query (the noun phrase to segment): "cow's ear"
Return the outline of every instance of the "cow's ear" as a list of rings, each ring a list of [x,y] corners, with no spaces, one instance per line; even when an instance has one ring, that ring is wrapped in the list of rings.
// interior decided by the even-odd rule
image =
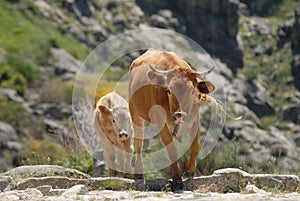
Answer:
[[[212,82],[208,81],[201,80],[201,82],[200,80],[197,84],[197,87],[200,93],[206,94],[210,94],[211,93],[215,90],[215,86]]]
[[[164,76],[160,75],[158,75],[154,72],[153,71],[149,71],[147,74],[148,78],[152,81],[159,85],[163,85],[165,84],[165,80]]]
[[[101,114],[103,115],[107,115],[111,114],[111,108],[110,110],[107,106],[103,105],[99,105],[98,108]]]

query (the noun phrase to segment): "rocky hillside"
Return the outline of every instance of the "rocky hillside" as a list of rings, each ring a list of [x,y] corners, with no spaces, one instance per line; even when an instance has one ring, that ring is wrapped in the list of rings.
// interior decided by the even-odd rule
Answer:
[[[199,161],[198,174],[208,174],[219,168],[228,167],[240,167],[253,172],[299,172],[300,146],[300,21],[300,2],[293,0],[262,0],[258,1],[246,0],[205,0],[195,1],[169,0],[165,1],[119,0],[102,1],[98,0],[66,0],[55,1],[45,0],[13,1],[5,0],[0,2],[0,151],[0,172],[24,164],[59,164],[92,173],[92,159],[84,153],[72,123],[71,96],[75,76],[82,63],[92,49],[105,40],[125,31],[155,27],[176,31],[189,37],[201,45],[212,57],[225,84],[228,105],[226,110],[235,114],[243,114],[243,119],[239,121],[227,121],[226,125],[218,139],[219,143],[209,156]],[[126,72],[130,62],[141,53],[135,52],[112,64],[122,70],[109,72],[109,83],[113,83]],[[157,38],[156,43],[167,44],[172,38]],[[203,115],[203,135],[208,127],[205,120],[210,117]],[[99,96],[110,90],[109,85],[99,93]],[[80,160],[70,153],[82,154]]]

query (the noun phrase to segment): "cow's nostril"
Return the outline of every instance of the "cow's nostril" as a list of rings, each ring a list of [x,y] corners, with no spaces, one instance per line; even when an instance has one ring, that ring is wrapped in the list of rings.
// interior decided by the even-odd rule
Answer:
[[[119,134],[119,138],[122,138],[122,134]]]

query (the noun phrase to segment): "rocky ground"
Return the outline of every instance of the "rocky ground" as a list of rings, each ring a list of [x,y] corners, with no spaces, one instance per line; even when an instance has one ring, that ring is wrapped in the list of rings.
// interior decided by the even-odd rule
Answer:
[[[289,13],[290,20],[279,22],[263,16],[264,12],[273,6],[274,0],[253,1],[249,0],[211,0],[193,1],[173,0],[133,1],[100,1],[70,0],[66,1],[30,0],[26,8],[39,17],[50,21],[60,32],[71,35],[85,47],[93,48],[110,37],[128,30],[157,27],[176,31],[190,37],[202,45],[213,56],[226,89],[227,100],[231,105],[225,109],[235,114],[243,114],[243,119],[237,122],[228,121],[218,139],[220,146],[233,146],[233,140],[239,143],[238,160],[245,160],[246,165],[255,170],[255,165],[260,171],[267,171],[273,168],[283,172],[299,172],[300,138],[300,58],[299,54],[300,34],[300,8],[292,8]],[[181,199],[226,200],[239,199],[299,200],[299,194],[294,192],[296,188],[284,183],[288,179],[299,181],[293,177],[261,176],[274,183],[270,185],[260,185],[258,181],[259,176],[252,177],[247,174],[238,171],[236,183],[224,183],[224,173],[219,173],[185,182],[191,187],[181,194],[168,193],[158,184],[159,192],[145,191],[136,191],[146,187],[140,184],[136,187],[134,181],[126,180],[130,186],[120,191],[112,191],[105,187],[101,190],[89,186],[103,180],[72,171],[64,174],[57,168],[54,174],[49,174],[50,170],[44,167],[48,171],[35,175],[35,179],[30,178],[35,168],[30,167],[25,170],[26,174],[14,173],[17,169],[0,176],[0,200],[44,200],[65,199],[94,200],[101,199],[108,200]],[[2,99],[22,105],[18,109],[18,119],[13,121],[5,119],[0,120],[0,171],[6,170],[21,164],[27,140],[34,138],[42,139],[49,135],[55,140],[60,139],[60,143],[69,148],[79,144],[70,126],[66,126],[65,122],[72,119],[72,112],[70,102],[63,99],[54,82],[49,84],[39,83],[27,89],[25,95],[19,95],[15,89],[0,88],[0,103]],[[52,46],[49,51],[51,59],[47,65],[38,67],[46,77],[54,78],[61,83],[73,82],[74,77],[82,63],[62,47]],[[264,57],[258,68],[267,70],[251,79],[244,74],[243,68],[254,68],[245,57],[246,49],[255,55],[254,60]],[[286,45],[290,46],[291,52],[288,56],[288,61],[280,59],[273,62],[270,55],[281,56],[279,50]],[[174,39],[169,36],[155,38],[155,44],[162,44],[162,49],[167,49]],[[269,76],[270,72],[279,71],[282,63],[288,63],[284,72],[284,79],[278,81],[275,76]],[[120,64],[119,68],[125,68],[139,54],[135,53],[126,57],[126,61]],[[280,90],[278,94],[270,91],[273,85],[279,85],[288,90]],[[275,115],[279,115],[278,121],[262,121]],[[27,118],[31,125],[27,126],[17,120]],[[204,120],[201,132],[205,134],[208,127]],[[240,178],[247,178],[250,184],[244,182],[240,187]],[[152,35],[145,35],[144,40],[151,40]],[[162,179],[160,183],[167,185],[170,181]],[[254,39],[259,41],[254,44],[246,43]],[[25,111],[26,115],[19,115],[20,110]],[[7,50],[0,49],[0,56]],[[190,49],[190,46],[176,48]],[[278,105],[278,96],[282,103]],[[275,190],[267,191],[274,186]],[[256,38],[264,38],[261,42]],[[112,50],[119,49],[116,45]],[[218,76],[213,72],[212,77]],[[132,41],[134,36],[127,40]],[[207,138],[208,142],[214,140]],[[16,125],[11,124],[16,121]]]
[[[50,166],[43,165],[39,166],[24,166],[13,169],[0,175],[0,200],[6,201],[21,200],[121,200],[217,200],[300,200],[300,194],[296,192],[299,182],[299,177],[292,175],[278,175],[256,174],[249,174],[241,170],[232,168],[217,170],[212,175],[199,177],[190,178],[184,181],[185,191],[175,193],[171,192],[172,181],[164,179],[147,180],[143,182],[129,179],[115,178],[110,177],[106,178],[94,178],[87,175],[76,170],[64,168],[59,166]]]

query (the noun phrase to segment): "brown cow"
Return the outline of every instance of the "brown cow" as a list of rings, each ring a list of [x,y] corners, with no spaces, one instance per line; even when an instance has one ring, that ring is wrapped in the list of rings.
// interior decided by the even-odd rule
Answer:
[[[133,134],[133,130],[127,101],[115,92],[111,92],[104,96],[99,99],[96,105],[96,108],[94,112],[95,116],[94,126],[97,132],[100,137],[101,143],[103,150],[106,163],[109,169],[109,176],[116,176],[115,158],[117,158],[120,165],[120,169],[122,173],[128,173],[124,176],[130,176],[132,167],[131,166],[133,150],[132,140]]]
[[[142,149],[143,143],[143,129],[145,121],[156,125],[160,131],[160,136],[166,147],[171,163],[172,170],[173,188],[174,192],[183,190],[182,176],[177,161],[178,154],[174,143],[172,143],[173,138],[181,139],[179,132],[186,131],[190,134],[191,145],[189,149],[190,158],[184,166],[184,172],[193,172],[196,167],[196,158],[199,152],[200,146],[200,118],[199,109],[201,100],[211,102],[209,94],[214,91],[215,87],[211,82],[204,80],[205,76],[211,72],[214,67],[205,72],[200,73],[194,70],[182,59],[173,53],[150,49],[133,61],[130,67],[129,100],[129,107],[133,123],[134,133],[134,142],[136,147],[135,176],[138,179],[143,179]]]

